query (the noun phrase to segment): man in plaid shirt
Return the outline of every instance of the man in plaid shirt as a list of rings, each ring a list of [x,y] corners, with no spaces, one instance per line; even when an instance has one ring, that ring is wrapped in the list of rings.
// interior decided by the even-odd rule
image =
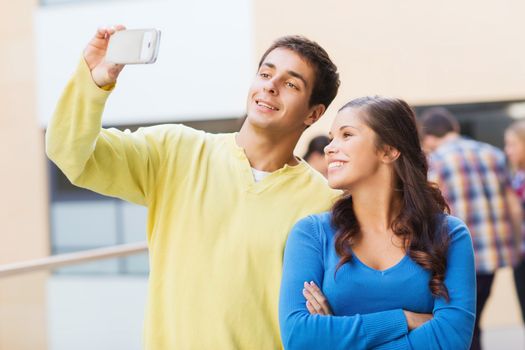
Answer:
[[[519,228],[521,213],[518,202],[512,190],[504,153],[492,145],[461,137],[459,123],[449,111],[443,108],[433,108],[424,112],[420,119],[423,148],[429,153],[429,180],[437,183],[451,209],[451,214],[460,218],[466,223],[471,233],[475,254],[477,278],[477,297],[476,320],[471,349],[481,349],[479,321],[485,304],[489,296],[495,273],[498,267],[515,266],[518,256],[515,246],[515,230]]]

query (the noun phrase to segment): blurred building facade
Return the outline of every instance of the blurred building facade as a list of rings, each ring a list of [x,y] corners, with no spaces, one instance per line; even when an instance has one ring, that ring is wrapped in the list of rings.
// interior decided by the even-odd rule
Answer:
[[[513,118],[524,117],[525,48],[521,44],[525,38],[520,22],[525,3],[515,0],[490,3],[472,1],[431,3],[412,0],[402,2],[356,1],[258,1],[233,0],[225,1],[125,0],[105,1],[83,0],[3,1],[0,8],[0,41],[7,50],[0,57],[0,110],[3,170],[0,174],[3,197],[0,212],[0,264],[144,239],[146,209],[72,187],[58,170],[46,160],[44,152],[44,131],[62,90],[81,57],[82,49],[98,27],[121,23],[131,28],[157,27],[163,31],[158,61],[154,65],[126,67],[106,109],[103,125],[125,128],[161,123],[182,122],[195,127],[218,132],[237,130],[244,112],[246,93],[260,56],[276,37],[289,34],[302,34],[317,41],[326,48],[340,69],[342,84],[340,93],[322,120],[307,131],[297,150],[301,155],[307,142],[314,135],[326,133],[338,108],[351,98],[371,94],[391,95],[404,98],[419,110],[427,106],[446,105],[458,116],[467,135],[501,146],[503,130]],[[67,349],[67,343],[57,342],[57,337],[65,337],[55,325],[68,323],[58,313],[55,300],[78,292],[78,283],[49,283],[58,276],[136,276],[145,283],[147,272],[147,255],[139,255],[123,259],[103,261],[46,273],[0,279],[0,349]],[[495,295],[485,314],[485,327],[501,327],[519,324],[518,310],[508,271],[503,271],[494,290]],[[114,291],[124,287],[114,284]]]

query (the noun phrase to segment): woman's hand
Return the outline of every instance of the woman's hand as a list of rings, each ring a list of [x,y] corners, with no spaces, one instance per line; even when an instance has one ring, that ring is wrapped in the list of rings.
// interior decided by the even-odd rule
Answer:
[[[404,312],[407,322],[407,323],[409,330],[413,330],[413,329],[417,328],[426,322],[432,319],[433,315],[431,314],[416,313],[404,310],[402,311]]]
[[[309,312],[313,315],[317,314],[322,315],[331,315],[333,314],[327,299],[315,283],[312,280],[310,283],[304,282],[303,294],[306,299],[306,305]]]

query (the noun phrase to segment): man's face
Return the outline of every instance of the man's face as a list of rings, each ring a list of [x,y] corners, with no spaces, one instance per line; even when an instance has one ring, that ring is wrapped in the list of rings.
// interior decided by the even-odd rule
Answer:
[[[324,155],[316,152],[315,152],[311,154],[307,160],[310,166],[311,166],[325,177],[327,177],[327,162]]]
[[[438,148],[438,147],[440,143],[440,138],[437,137],[432,135],[425,135],[422,140],[421,144],[423,149],[426,154],[430,154],[431,153]]]
[[[324,106],[320,105],[309,107],[309,102],[315,78],[314,70],[307,61],[293,51],[283,48],[276,48],[269,53],[263,62],[250,88],[247,101],[247,122],[256,128],[271,131],[275,133],[283,133],[301,131],[308,125],[312,124],[317,118],[311,119],[312,115],[318,114],[318,118],[324,111]],[[318,109],[322,109],[320,115]]]
[[[525,145],[514,131],[510,130],[505,132],[504,138],[505,144],[504,150],[511,164],[514,168],[522,170],[525,166]]]

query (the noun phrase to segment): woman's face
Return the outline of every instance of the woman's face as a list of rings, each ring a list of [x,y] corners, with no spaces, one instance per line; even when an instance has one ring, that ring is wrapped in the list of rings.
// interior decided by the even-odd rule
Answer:
[[[512,166],[517,169],[525,169],[525,145],[516,134],[513,130],[509,130],[505,132],[505,152]]]
[[[336,189],[349,190],[355,190],[356,186],[371,178],[376,174],[381,163],[380,156],[375,144],[376,136],[375,132],[364,123],[361,117],[365,111],[359,108],[346,108],[337,114],[329,133],[331,140],[330,144],[325,148],[325,154],[328,165],[328,172],[327,174],[329,186]]]

